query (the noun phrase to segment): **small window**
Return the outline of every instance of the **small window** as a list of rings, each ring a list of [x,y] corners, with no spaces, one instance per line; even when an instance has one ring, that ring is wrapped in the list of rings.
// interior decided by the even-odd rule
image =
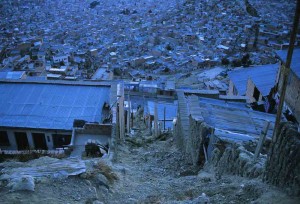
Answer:
[[[10,146],[10,145],[7,133],[6,131],[0,131],[0,145],[3,146]]]

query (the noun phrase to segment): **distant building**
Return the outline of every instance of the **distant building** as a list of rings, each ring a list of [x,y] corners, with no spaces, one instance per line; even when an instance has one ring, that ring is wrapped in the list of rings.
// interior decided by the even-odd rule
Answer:
[[[43,149],[48,150],[59,148],[72,144],[74,146],[76,141],[83,141],[79,138],[74,138],[76,131],[82,139],[86,128],[89,132],[89,136],[95,131],[97,134],[86,139],[101,138],[107,140],[110,136],[112,127],[110,122],[107,119],[109,115],[110,95],[110,85],[90,82],[48,81],[33,81],[1,80],[0,85],[0,148],[12,150]]]
[[[109,70],[106,68],[99,68],[92,77],[92,80],[112,80],[113,78],[113,72]]]
[[[53,56],[53,63],[60,63],[63,62],[66,66],[69,62],[69,60],[68,57],[70,57],[66,55],[62,55],[60,56]]]

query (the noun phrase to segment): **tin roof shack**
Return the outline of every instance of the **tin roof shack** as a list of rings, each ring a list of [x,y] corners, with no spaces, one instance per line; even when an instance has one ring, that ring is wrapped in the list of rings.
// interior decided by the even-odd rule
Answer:
[[[105,103],[109,104],[110,100],[110,85],[101,83],[60,81],[34,81],[2,80],[0,83],[0,120],[1,142],[6,140],[6,145],[0,145],[1,149],[19,150],[34,149],[44,149],[49,150],[70,145],[72,136],[73,126],[74,120],[81,120],[97,124],[102,124],[103,108]]]
[[[155,103],[156,103],[158,119],[158,128],[160,132],[164,130],[173,129],[173,121],[177,114],[177,103],[175,100],[174,102],[159,100],[160,101],[156,101],[148,100],[146,106],[144,109],[144,113],[146,116],[148,115],[152,116],[149,118],[154,118],[155,112]],[[154,127],[154,125],[151,125],[151,127]],[[153,122],[155,121],[150,121]]]
[[[236,70],[232,71],[228,73],[230,80],[228,92],[228,95],[246,95],[248,98],[250,103],[256,102],[260,102],[265,101],[266,105],[268,102],[268,98],[265,98],[270,95],[271,89],[275,86],[277,71],[278,73],[278,64],[272,64],[268,65],[257,66],[249,68],[243,68]],[[264,111],[268,112],[268,106],[264,106]]]
[[[286,115],[288,120],[292,120],[296,119],[299,125],[300,123],[300,49],[298,48],[299,49],[294,49],[289,76],[286,90],[285,101],[285,108],[286,112],[288,112]],[[281,50],[276,52],[281,61],[281,65],[282,67],[285,63],[287,55],[287,50]],[[276,83],[278,87],[278,90],[281,90],[283,78],[282,77],[283,73],[278,73]],[[276,95],[279,96],[279,93]]]
[[[240,143],[247,141],[254,141],[259,138],[266,121],[270,121],[270,127],[267,136],[269,139],[272,135],[275,118],[275,116],[270,114],[254,111],[247,108],[245,103],[228,102],[223,100],[209,99],[196,96],[195,95],[187,96],[182,92],[178,92],[178,115],[175,127],[175,140],[177,144],[186,154],[192,160],[194,165],[202,164],[211,157],[214,146],[216,140],[221,140],[231,144]]]

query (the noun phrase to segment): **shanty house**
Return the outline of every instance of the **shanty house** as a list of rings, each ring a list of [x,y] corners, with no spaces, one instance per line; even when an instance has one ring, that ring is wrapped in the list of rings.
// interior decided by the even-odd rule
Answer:
[[[174,130],[175,141],[178,147],[190,157],[194,164],[204,163],[206,154],[211,155],[213,147],[209,148],[209,144],[213,144],[212,140],[217,139],[233,143],[240,143],[248,141],[258,140],[263,129],[268,120],[270,123],[269,129],[267,133],[267,138],[271,138],[274,127],[275,119],[275,115],[251,110],[248,108],[246,103],[220,100],[201,97],[194,95],[187,95],[183,92],[178,92],[178,104],[177,119]]]
[[[104,117],[104,109],[107,113],[107,107],[110,103],[110,85],[106,84],[88,82],[50,81],[41,81],[37,82],[25,80],[20,81],[14,80],[2,80],[0,83],[0,149],[16,150],[39,149],[50,150],[63,147],[70,144],[74,139],[74,124],[81,120],[82,126],[86,123],[91,123],[95,125],[102,125]],[[106,123],[104,130],[107,138],[111,136]]]
[[[271,90],[275,86],[277,71],[278,73],[278,64],[272,64],[268,65],[265,65],[248,68],[243,68],[236,70],[232,71],[228,73],[230,81],[228,95],[239,95],[243,96],[243,95],[247,96],[250,102],[262,101],[264,97],[268,96]]]

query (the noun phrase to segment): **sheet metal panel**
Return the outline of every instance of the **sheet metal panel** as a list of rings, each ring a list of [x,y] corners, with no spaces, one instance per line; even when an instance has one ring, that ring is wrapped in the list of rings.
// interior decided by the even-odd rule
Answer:
[[[109,86],[92,86],[64,84],[28,83],[0,83],[0,126],[5,127],[30,128],[55,129],[60,130],[71,130],[72,128],[74,119],[80,119],[92,122],[100,122],[102,107],[105,102],[109,102],[110,89]]]
[[[291,68],[295,74],[296,74],[299,79],[300,77],[300,49],[298,48],[299,49],[294,49],[293,54],[291,65]],[[286,61],[288,50],[278,50],[280,51],[276,51],[276,53],[281,60],[285,63]]]
[[[237,90],[239,95],[245,95],[246,93],[247,86],[247,82],[249,78],[253,81],[255,85],[264,96],[268,95],[272,87],[274,87],[276,79],[276,75],[279,68],[279,64],[271,64],[269,65],[265,65],[247,68],[240,68],[242,69],[232,71],[228,73],[230,79],[233,83],[235,86]]]

